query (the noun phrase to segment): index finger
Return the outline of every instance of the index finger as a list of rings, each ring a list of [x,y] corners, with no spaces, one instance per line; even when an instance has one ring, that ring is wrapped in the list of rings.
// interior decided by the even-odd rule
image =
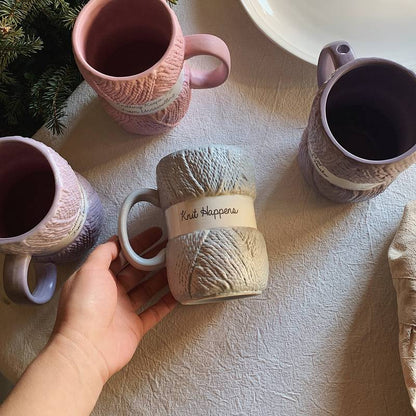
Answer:
[[[113,236],[107,242],[96,247],[88,257],[84,264],[81,268],[96,269],[108,269],[113,261],[118,257],[119,253],[119,246],[117,242],[117,237]]]
[[[140,314],[139,316],[143,330],[143,335],[146,333],[172,311],[178,303],[170,292],[169,292],[161,298],[158,302]]]
[[[161,228],[157,227],[152,227],[148,229],[132,238],[130,242],[133,249],[137,253],[141,254],[148,249],[160,239],[163,234]]]
[[[117,279],[127,292],[129,291],[139,284],[142,279],[148,274],[148,272],[136,269],[126,261],[126,266],[120,269],[120,270],[116,275]],[[145,252],[146,253],[140,254],[145,258],[150,258],[156,256],[162,249],[166,247],[167,240],[165,240]],[[115,262],[113,262],[111,268],[113,271],[113,265]],[[119,257],[123,257],[121,253]]]
[[[142,255],[144,251],[145,251],[157,242],[161,238],[162,234],[162,230],[158,227],[152,227],[137,235],[129,241],[133,249],[137,254]],[[128,263],[124,257],[125,256],[120,255],[117,259],[115,259],[111,265],[111,270],[116,276],[122,269],[128,265]]]

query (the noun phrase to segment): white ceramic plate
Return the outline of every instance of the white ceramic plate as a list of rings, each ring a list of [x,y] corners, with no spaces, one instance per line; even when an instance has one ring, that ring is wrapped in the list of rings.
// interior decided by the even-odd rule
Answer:
[[[376,56],[394,60],[414,70],[416,69],[416,0],[240,0],[246,10],[256,24],[271,40],[298,57],[313,64],[317,63],[319,52],[325,44],[337,40],[345,40],[349,42],[358,57]]]

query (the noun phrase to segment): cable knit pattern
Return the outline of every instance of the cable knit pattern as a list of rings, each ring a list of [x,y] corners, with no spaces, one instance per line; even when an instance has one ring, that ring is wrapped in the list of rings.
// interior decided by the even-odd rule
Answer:
[[[76,41],[74,48],[76,61],[82,75],[103,100],[104,107],[108,114],[112,117],[127,131],[135,134],[150,135],[163,133],[176,126],[185,115],[189,106],[191,95],[188,69],[185,73],[185,79],[180,96],[167,108],[150,115],[137,115],[126,114],[112,107],[110,103],[132,106],[142,105],[158,98],[169,92],[178,80],[184,64],[185,42],[181,28],[174,12],[167,7],[166,9],[172,19],[172,40],[165,54],[150,73],[143,73],[136,76],[113,79],[92,70],[90,66],[83,63],[80,57],[85,53]],[[80,14],[74,29],[74,38],[78,38],[78,34],[88,21],[88,8],[96,5],[92,3],[87,4],[85,11]],[[150,0],[148,4],[141,7],[155,7],[163,0]]]
[[[355,161],[342,153],[332,142],[325,132],[322,122],[320,108],[320,100],[326,85],[325,83],[318,92],[313,102],[308,124],[303,134],[299,149],[298,161],[303,175],[309,184],[327,198],[336,202],[357,202],[369,199],[383,192],[400,173],[416,161],[416,153],[395,163],[385,164],[367,164]],[[365,191],[347,190],[334,185],[321,176],[313,165],[308,152],[309,145],[321,162],[332,174],[355,183],[383,183],[381,185]]]
[[[33,233],[31,233],[22,241],[14,243],[7,243],[5,239],[0,239],[0,243],[2,252],[15,254],[24,253],[39,254],[48,251],[53,251],[53,247],[58,245],[67,235],[80,213],[80,203],[81,197],[79,185],[77,178],[75,174],[67,162],[62,158],[53,150],[45,145],[32,139],[18,137],[8,138],[9,139],[14,139],[32,146],[44,154],[49,161],[55,168],[55,181],[56,183],[55,198],[59,201],[52,216]]]
[[[389,262],[394,285],[397,296],[398,317],[399,323],[399,348],[401,361],[405,382],[409,395],[412,407],[416,412],[416,298],[416,200],[406,206],[402,220],[398,230],[388,252]]]
[[[93,210],[87,212],[87,220],[77,238],[79,247],[74,248],[75,242],[71,243],[72,251],[79,254],[92,246],[101,228],[100,211],[97,201],[98,197],[87,182],[73,171],[66,160],[48,146],[29,138],[13,137],[13,139],[27,144],[42,152],[54,168],[56,188],[55,193],[57,204],[47,215],[47,220],[41,225],[36,228],[34,232],[30,232],[26,238],[17,242],[7,243],[8,239],[0,238],[1,251],[5,253],[16,254],[28,253],[36,256],[56,252],[62,241],[66,239],[74,224],[79,217],[81,208],[81,192],[80,185],[85,187],[89,208]],[[58,256],[63,260],[66,256]],[[97,217],[94,221],[91,216]],[[74,257],[70,255],[68,259]]]
[[[137,134],[149,135],[165,133],[177,125],[178,125],[187,112],[191,98],[190,75],[189,70],[185,64],[184,81],[182,90],[178,98],[170,105],[165,109],[161,110],[156,113],[147,115],[132,115],[120,112],[113,107],[104,100],[102,100],[103,105],[107,113],[123,127],[126,131]]]
[[[169,240],[167,247],[167,268],[170,289],[177,300],[185,304],[203,303],[235,297],[241,297],[260,293],[266,288],[269,268],[265,241],[262,235],[257,229],[241,227],[218,228],[190,233]],[[255,186],[254,167],[251,159],[242,149],[232,146],[213,146],[176,152],[162,159],[157,166],[157,180],[162,209],[188,199],[209,196],[236,194],[255,197]]]
[[[233,146],[211,146],[194,149],[187,149],[173,153],[163,158],[157,165],[157,180],[162,209],[166,209],[170,206],[190,198],[197,198],[203,196],[212,196],[232,194],[247,195],[255,199],[256,195],[254,165],[251,157],[239,147]]]
[[[86,80],[97,92],[100,96],[107,100],[122,104],[131,105],[139,105],[155,99],[166,93],[173,87],[177,80],[182,69],[184,58],[184,38],[176,16],[172,13],[175,22],[176,34],[172,46],[154,70],[149,74],[145,76],[139,74],[135,79],[131,80],[119,79],[116,81],[109,80],[97,75],[89,70],[86,66],[78,64],[79,69]]]
[[[71,244],[59,252],[49,256],[41,256],[37,258],[38,261],[43,262],[47,262],[62,263],[75,261],[97,242],[101,230],[103,225],[103,210],[100,198],[87,180],[79,174],[75,173],[85,193],[87,201],[87,216],[83,226],[79,234]]]

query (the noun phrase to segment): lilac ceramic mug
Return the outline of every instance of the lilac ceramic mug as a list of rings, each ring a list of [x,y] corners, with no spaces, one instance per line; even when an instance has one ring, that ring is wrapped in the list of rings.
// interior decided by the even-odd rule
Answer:
[[[226,45],[220,38],[206,34],[199,34],[184,37],[176,15],[164,0],[91,0],[80,13],[74,27],[72,39],[75,58],[82,75],[102,99],[105,110],[127,131],[136,134],[156,134],[165,132],[177,125],[187,112],[191,96],[191,89],[213,88],[225,82],[230,70],[230,54]],[[214,70],[202,71],[189,68],[183,61],[197,55],[210,55],[218,58],[219,64]]]
[[[56,268],[55,263],[75,260],[96,242],[102,225],[102,207],[98,196],[89,183],[80,175],[74,172],[66,161],[49,147],[32,139],[15,136],[0,138],[0,252],[6,255],[4,262],[3,277],[5,292],[11,300],[17,303],[26,303],[30,302],[41,304],[50,300],[55,290],[56,282]],[[36,287],[31,292],[28,282],[28,269],[32,258],[36,274]]]
[[[307,127],[303,134],[300,146],[298,159],[301,170],[307,182],[327,198],[337,202],[353,202],[362,201],[375,196],[384,191],[396,178],[405,169],[416,161],[416,77],[414,73],[397,63],[382,58],[355,58],[351,47],[346,41],[338,41],[325,46],[320,55],[318,65],[318,83],[319,89],[313,103]]]

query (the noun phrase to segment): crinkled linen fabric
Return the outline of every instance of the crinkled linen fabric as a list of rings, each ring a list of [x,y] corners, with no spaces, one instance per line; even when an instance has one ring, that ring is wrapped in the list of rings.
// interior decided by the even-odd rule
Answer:
[[[256,163],[256,212],[258,227],[266,240],[270,264],[270,283],[262,295],[247,299],[196,306],[179,306],[144,338],[130,364],[111,379],[104,389],[94,411],[94,416],[204,416],[208,415],[293,416],[408,416],[413,415],[400,364],[396,297],[389,269],[387,251],[400,222],[405,204],[416,199],[416,168],[412,166],[399,176],[387,190],[372,200],[354,204],[335,204],[317,194],[303,179],[296,160],[300,141],[316,90],[316,68],[287,53],[268,40],[254,25],[237,0],[180,0],[175,8],[185,34],[212,33],[224,39],[230,48],[233,68],[227,84],[211,90],[194,90],[188,113],[175,129],[164,135],[138,138],[125,133],[105,112],[95,95],[84,83],[71,97],[68,110],[68,130],[63,137],[53,137],[43,128],[35,137],[60,152],[65,159],[95,187],[103,203],[105,220],[100,243],[116,233],[119,207],[127,195],[141,187],[156,187],[155,169],[160,158],[177,150],[211,144],[231,144],[245,147]],[[58,298],[43,307],[17,306],[7,303],[0,287],[0,371],[15,381],[45,344],[52,329]],[[153,224],[163,225],[161,210],[143,204],[130,212],[129,231],[133,234]],[[78,265],[60,266],[58,294],[63,282]]]

